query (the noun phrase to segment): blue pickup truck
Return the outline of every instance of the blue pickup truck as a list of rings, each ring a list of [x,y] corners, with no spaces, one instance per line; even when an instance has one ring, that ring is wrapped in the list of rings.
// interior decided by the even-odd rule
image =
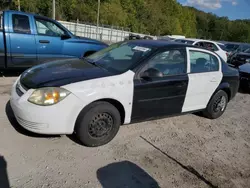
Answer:
[[[98,51],[108,46],[108,45],[100,41],[76,36],[73,34],[61,24],[56,21],[43,16],[32,14],[16,11],[4,11],[0,13],[0,70],[13,69],[20,68],[24,69],[56,59],[75,58],[75,57],[80,58],[89,55],[94,52]]]

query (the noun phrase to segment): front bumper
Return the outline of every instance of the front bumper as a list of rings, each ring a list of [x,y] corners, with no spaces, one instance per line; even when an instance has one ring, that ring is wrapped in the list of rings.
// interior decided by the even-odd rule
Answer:
[[[72,93],[63,100],[56,104],[51,106],[39,106],[28,102],[28,99],[34,90],[30,89],[26,91],[18,84],[19,88],[22,92],[21,94],[17,92],[21,92],[16,88],[17,83],[19,83],[19,78],[15,83],[12,88],[10,102],[11,107],[18,122],[22,127],[32,132],[43,134],[72,134],[74,129],[75,123],[78,115],[83,108],[81,100]]]

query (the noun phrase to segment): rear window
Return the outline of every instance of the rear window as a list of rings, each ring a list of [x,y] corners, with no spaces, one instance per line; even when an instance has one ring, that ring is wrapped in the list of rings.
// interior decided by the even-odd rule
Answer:
[[[16,33],[18,33],[31,34],[30,24],[29,19],[29,17],[25,15],[13,14],[12,17],[13,31]]]

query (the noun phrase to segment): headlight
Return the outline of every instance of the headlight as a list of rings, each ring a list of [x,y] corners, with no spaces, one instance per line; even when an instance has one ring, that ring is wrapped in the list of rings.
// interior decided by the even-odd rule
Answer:
[[[246,59],[246,63],[250,63],[250,59]]]
[[[38,105],[47,106],[55,104],[59,102],[65,98],[71,93],[65,89],[57,87],[47,87],[45,88],[41,88],[34,91],[28,99],[29,103],[30,102]]]

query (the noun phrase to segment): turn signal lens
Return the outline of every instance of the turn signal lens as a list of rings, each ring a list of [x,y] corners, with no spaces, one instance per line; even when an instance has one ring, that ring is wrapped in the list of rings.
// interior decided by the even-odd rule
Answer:
[[[70,93],[69,91],[63,88],[51,87],[47,87],[45,88],[41,88],[34,91],[29,98],[28,101],[35,104],[45,106],[51,105],[55,104],[59,102],[68,96]]]

